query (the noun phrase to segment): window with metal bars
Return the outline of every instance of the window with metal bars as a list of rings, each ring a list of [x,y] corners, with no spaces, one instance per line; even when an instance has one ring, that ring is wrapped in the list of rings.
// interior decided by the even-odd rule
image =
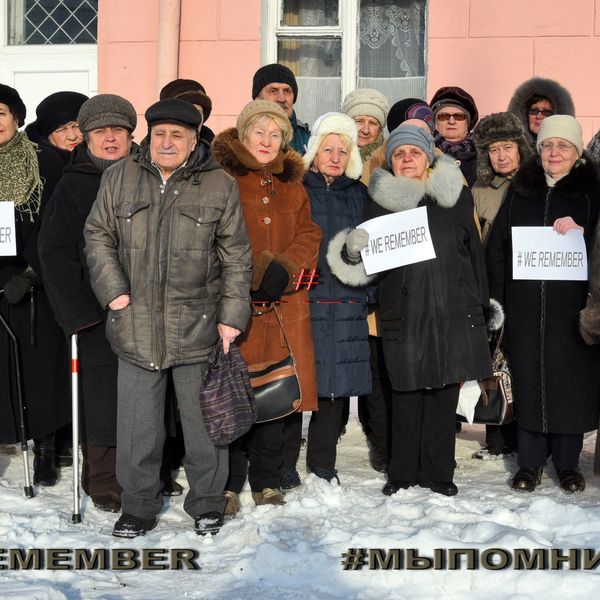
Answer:
[[[73,44],[97,44],[97,26],[98,0],[8,0],[8,26],[7,39],[8,45]]]

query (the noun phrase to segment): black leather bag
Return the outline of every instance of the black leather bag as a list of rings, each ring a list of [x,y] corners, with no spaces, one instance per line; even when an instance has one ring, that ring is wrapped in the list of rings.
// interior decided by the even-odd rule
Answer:
[[[256,399],[257,415],[256,423],[260,423],[282,418],[297,411],[301,404],[301,391],[295,363],[283,326],[281,317],[277,308],[274,304],[269,309],[275,312],[282,333],[289,352],[288,356],[278,362],[261,363],[248,366],[251,384]]]
[[[473,420],[473,424],[499,425],[508,424],[514,419],[513,402],[513,392],[512,377],[506,357],[500,346],[503,330],[499,332],[492,356],[493,376],[478,383],[481,389],[480,397],[475,408]],[[457,415],[457,420],[467,422],[466,418],[461,415]]]

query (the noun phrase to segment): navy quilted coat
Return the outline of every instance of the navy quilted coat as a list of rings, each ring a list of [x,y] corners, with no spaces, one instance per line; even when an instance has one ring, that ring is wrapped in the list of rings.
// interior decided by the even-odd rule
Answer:
[[[368,197],[366,185],[343,175],[328,187],[321,174],[309,170],[305,175],[304,184],[310,199],[312,219],[321,228],[323,235],[318,263],[319,283],[309,293],[319,397],[336,397],[368,394],[371,390],[367,317],[367,292],[365,288],[356,288],[345,285],[332,275],[326,259],[327,249],[331,238],[341,230],[354,228],[362,222],[364,205]]]

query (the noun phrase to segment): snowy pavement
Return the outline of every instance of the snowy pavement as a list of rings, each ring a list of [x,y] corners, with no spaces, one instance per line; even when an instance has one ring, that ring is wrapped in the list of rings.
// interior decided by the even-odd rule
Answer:
[[[497,461],[472,460],[471,454],[481,446],[483,427],[465,426],[458,437],[456,481],[460,494],[450,499],[417,487],[401,491],[389,498],[380,493],[385,477],[369,468],[364,437],[354,416],[338,448],[338,470],[342,486],[332,485],[300,471],[305,483],[299,491],[287,494],[287,505],[254,507],[248,490],[242,494],[242,513],[225,525],[218,536],[203,538],[194,535],[192,520],[184,513],[182,497],[167,499],[157,527],[146,536],[127,542],[110,536],[115,516],[97,511],[85,495],[82,499],[82,524],[71,524],[71,470],[66,468],[56,488],[36,488],[35,499],[24,499],[21,456],[0,455],[0,585],[0,598],[7,599],[207,599],[248,600],[347,599],[376,600],[399,599],[542,599],[598,598],[600,587],[600,568],[547,570],[513,568],[468,570],[465,561],[460,569],[369,569],[367,557],[362,568],[343,570],[342,554],[350,549],[417,549],[419,556],[434,557],[434,549],[502,549],[510,557],[514,549],[561,549],[565,556],[570,549],[600,549],[600,478],[592,475],[595,434],[586,438],[581,464],[588,486],[583,494],[572,496],[561,493],[553,467],[549,466],[540,486],[533,494],[511,491],[508,484],[516,468],[514,458]],[[196,549],[198,570],[8,570],[7,552],[14,548],[110,549]],[[178,479],[185,486],[183,470]]]

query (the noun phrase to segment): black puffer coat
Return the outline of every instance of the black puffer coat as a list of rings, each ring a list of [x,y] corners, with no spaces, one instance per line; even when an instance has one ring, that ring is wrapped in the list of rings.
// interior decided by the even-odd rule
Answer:
[[[116,446],[117,368],[117,357],[112,351],[105,335],[104,326],[106,311],[101,308],[91,288],[88,269],[84,253],[83,231],[86,219],[96,198],[103,172],[92,163],[87,154],[87,146],[84,142],[73,150],[71,160],[55,190],[43,219],[39,242],[40,257],[43,266],[45,286],[56,317],[67,335],[78,332],[80,363],[80,387],[82,440],[100,446]]]
[[[446,385],[491,376],[491,366],[483,307],[489,304],[484,259],[478,232],[473,217],[473,202],[469,190],[464,186],[461,172],[450,157],[442,156],[437,159],[425,182],[395,176],[381,169],[374,170],[368,192],[374,201],[367,205],[366,218],[372,218],[421,206],[427,207],[428,222],[436,255],[435,259],[385,271],[378,278],[378,297],[385,361],[393,389],[401,392],[429,388],[441,388]],[[327,256],[335,274],[345,281],[358,281],[357,268],[364,270],[362,263],[355,266],[332,263],[334,245],[338,254],[344,242],[336,238]]]
[[[15,333],[20,347],[24,402],[27,408],[26,426],[28,438],[39,438],[67,424],[70,419],[70,399],[69,354],[65,336],[56,322],[45,292],[41,287],[35,290],[35,317],[32,325],[30,297],[29,292],[19,304],[9,305],[4,297],[0,297],[0,311]],[[39,168],[44,184],[39,215],[35,215],[33,220],[16,211],[17,257],[0,256],[0,290],[13,275],[21,273],[29,266],[38,274],[43,274],[40,264],[37,243],[41,218],[57,181],[61,174],[63,165],[57,154],[48,148],[40,147],[38,153]],[[0,327],[0,443],[15,443],[19,438],[16,384],[12,345],[4,330]],[[34,340],[30,339],[33,327]]]
[[[317,374],[318,392],[319,397],[335,397],[368,394],[371,389],[371,373],[369,361],[367,314],[367,295],[365,289],[349,287],[333,277],[326,259],[327,248],[331,239],[342,230],[353,229],[363,221],[364,207],[368,199],[367,187],[359,181],[342,176],[328,186],[321,174],[309,170],[304,177],[304,184],[310,199],[312,219],[321,229],[323,234],[318,264],[319,284],[309,291],[310,307]]]
[[[558,217],[570,216],[583,227],[588,253],[600,206],[600,184],[596,170],[588,160],[578,161],[569,174],[557,182],[554,188],[548,188],[539,158],[535,157],[521,166],[514,179],[492,228],[486,250],[491,295],[503,304],[506,314],[505,340],[514,380],[514,398],[517,420],[522,427],[528,430],[547,433],[574,434],[597,429],[600,398],[600,375],[599,350],[585,345],[578,331],[579,311],[585,308],[588,282],[513,280],[511,230],[512,226],[551,226]]]

